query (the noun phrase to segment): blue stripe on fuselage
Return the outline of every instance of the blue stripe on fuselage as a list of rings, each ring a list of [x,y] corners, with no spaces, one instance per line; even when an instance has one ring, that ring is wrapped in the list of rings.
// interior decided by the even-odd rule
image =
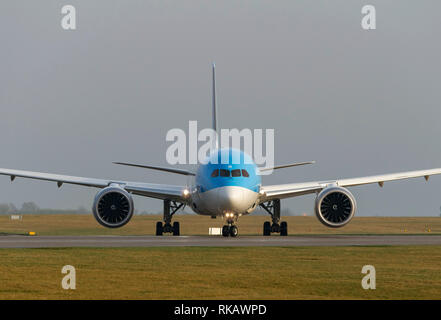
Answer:
[[[257,167],[250,157],[246,154],[239,150],[233,149],[218,149],[211,154],[208,161],[204,164],[199,165],[195,179],[196,185],[201,193],[213,189],[228,186],[236,186],[245,188],[255,192],[259,192],[261,183],[261,179],[259,175],[257,175]],[[215,177],[211,177],[212,172],[217,169],[225,169],[227,170],[244,169],[249,173],[249,177],[243,177],[242,175],[239,177],[225,177],[219,176]],[[222,163],[223,159],[226,163]]]

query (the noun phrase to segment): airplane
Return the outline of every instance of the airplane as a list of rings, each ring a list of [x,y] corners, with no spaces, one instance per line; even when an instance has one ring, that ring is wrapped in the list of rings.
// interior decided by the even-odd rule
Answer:
[[[347,187],[378,183],[381,188],[385,182],[420,177],[424,177],[427,182],[431,175],[441,174],[440,168],[352,178],[272,185],[262,185],[261,172],[315,163],[308,161],[276,166],[269,168],[258,168],[250,156],[241,150],[230,148],[224,149],[216,148],[203,163],[199,164],[196,171],[165,167],[121,162],[113,162],[116,164],[163,171],[190,177],[192,181],[185,185],[171,185],[89,178],[11,169],[0,168],[0,174],[9,176],[12,182],[17,177],[53,181],[60,187],[65,183],[102,189],[95,196],[92,208],[93,214],[98,223],[105,227],[112,228],[122,227],[130,221],[134,212],[133,195],[155,198],[163,201],[163,221],[156,222],[156,236],[162,236],[165,232],[180,236],[180,222],[172,222],[173,215],[184,206],[189,206],[196,214],[223,218],[226,223],[222,229],[222,236],[235,238],[238,234],[237,221],[240,216],[249,214],[259,207],[263,208],[271,217],[271,221],[263,222],[263,236],[269,236],[274,233],[284,236],[288,236],[288,226],[286,221],[281,221],[281,199],[316,193],[314,209],[316,216],[321,223],[328,227],[335,228],[342,227],[351,221],[357,209],[356,200]],[[217,117],[215,71],[214,63],[212,69],[212,130],[217,131]],[[228,163],[222,163],[221,157],[228,159]],[[240,159],[239,163],[234,163],[231,159]]]

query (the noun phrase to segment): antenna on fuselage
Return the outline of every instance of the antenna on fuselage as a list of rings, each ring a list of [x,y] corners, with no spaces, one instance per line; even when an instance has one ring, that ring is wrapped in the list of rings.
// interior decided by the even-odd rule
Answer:
[[[215,141],[216,141],[215,146],[217,149],[218,145],[218,129],[217,112],[216,93],[216,81],[215,68],[215,64],[213,61],[212,66],[212,128],[217,135],[215,137]]]

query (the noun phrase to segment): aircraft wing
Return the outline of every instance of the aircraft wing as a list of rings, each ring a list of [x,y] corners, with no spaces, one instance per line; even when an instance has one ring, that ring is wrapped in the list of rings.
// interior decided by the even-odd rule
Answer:
[[[135,194],[143,196],[161,199],[167,199],[185,201],[183,193],[187,188],[185,186],[181,186],[135,182],[112,180],[89,178],[73,176],[62,175],[47,173],[28,171],[9,169],[0,168],[0,175],[10,176],[12,182],[17,177],[58,182],[57,183],[59,188],[63,183],[100,188],[104,188],[112,184],[117,184],[129,192]]]
[[[354,178],[332,180],[301,183],[274,185],[262,186],[261,193],[261,202],[263,202],[274,199],[281,199],[319,192],[327,186],[330,185],[335,185],[343,187],[348,187],[369,184],[378,183],[381,188],[385,182],[419,177],[423,177],[428,180],[429,176],[434,175],[441,174],[441,168],[434,169],[422,170],[379,175]]]

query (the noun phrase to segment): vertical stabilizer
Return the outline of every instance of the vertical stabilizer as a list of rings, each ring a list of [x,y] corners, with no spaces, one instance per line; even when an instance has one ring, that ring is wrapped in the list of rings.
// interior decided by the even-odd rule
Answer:
[[[215,67],[215,63],[213,63],[212,66],[212,128],[216,133],[218,129],[217,117],[217,113],[216,94],[216,84]]]

